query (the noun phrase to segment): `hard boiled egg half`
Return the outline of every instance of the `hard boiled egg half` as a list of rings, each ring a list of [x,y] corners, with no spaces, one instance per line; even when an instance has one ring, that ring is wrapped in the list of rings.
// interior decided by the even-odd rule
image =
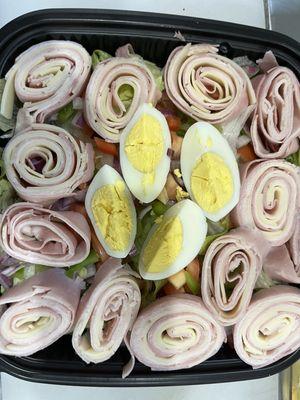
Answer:
[[[148,203],[154,200],[160,193],[165,185],[170,166],[170,158],[167,154],[168,150],[171,146],[171,139],[168,125],[165,118],[161,112],[156,109],[150,104],[144,104],[139,107],[129,123],[122,133],[120,140],[120,162],[123,176],[132,194],[139,200],[144,203]]]
[[[190,127],[186,133],[183,140],[181,152],[181,171],[185,186],[190,195],[191,199],[196,202],[203,211],[206,217],[213,221],[218,221],[226,215],[235,207],[238,202],[240,193],[240,179],[238,165],[234,153],[226,140],[218,130],[212,125],[206,122],[197,122]]]
[[[98,172],[93,179],[88,189],[85,200],[85,207],[94,229],[97,237],[107,253],[111,256],[118,258],[123,258],[127,256],[134,243],[136,232],[136,213],[132,197],[124,181],[121,176],[115,169],[105,164]]]
[[[165,212],[161,221],[152,227],[144,243],[139,260],[139,273],[144,279],[153,280],[157,280],[166,278],[178,272],[190,263],[198,254],[206,237],[207,231],[207,225],[205,216],[199,206],[190,200],[186,199],[174,205]]]

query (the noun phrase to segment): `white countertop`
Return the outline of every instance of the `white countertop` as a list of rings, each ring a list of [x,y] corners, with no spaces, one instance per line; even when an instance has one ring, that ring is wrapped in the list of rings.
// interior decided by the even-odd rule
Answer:
[[[85,388],[38,384],[22,381],[2,373],[2,400],[15,400],[19,398],[23,400],[51,400],[55,399],[74,400],[81,400],[87,396],[87,390],[89,400],[103,399],[118,400],[141,400],[153,400],[195,400],[200,398],[204,399],[241,400],[276,400],[278,396],[278,375],[259,380],[211,385],[152,388]],[[121,9],[167,13],[207,18],[261,27],[265,27],[263,0],[186,0],[182,1],[176,0],[78,0],[0,0],[0,27],[14,18],[27,12],[43,8],[80,8],[84,4],[86,8]]]

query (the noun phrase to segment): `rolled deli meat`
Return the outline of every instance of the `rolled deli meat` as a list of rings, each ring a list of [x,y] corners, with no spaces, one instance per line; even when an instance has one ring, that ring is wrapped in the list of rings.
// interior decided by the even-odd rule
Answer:
[[[28,356],[38,351],[47,347],[62,336],[70,332],[73,324],[80,296],[80,287],[79,283],[66,277],[63,270],[51,268],[34,276],[7,290],[0,298],[0,306],[2,306],[2,314],[0,318],[0,353],[3,354],[17,356]]]
[[[56,267],[67,267],[78,263],[82,261],[88,256],[90,249],[90,241],[91,235],[88,223],[84,217],[79,213],[71,211],[56,212],[32,203],[16,203],[5,210],[0,225],[0,244],[6,253],[15,258],[27,262]]]
[[[113,57],[103,61],[98,64],[92,74],[87,87],[85,97],[85,117],[91,128],[107,141],[114,142],[119,142],[121,133],[127,125],[137,110],[139,106],[145,103],[151,103],[154,107],[161,96],[161,93],[157,86],[153,75],[149,68],[137,58],[124,56],[122,57]],[[126,106],[122,100],[119,92],[121,88],[126,86],[131,97],[130,105]]]
[[[50,40],[34,45],[22,53],[16,58],[15,63],[5,76],[6,82],[2,98],[1,107],[1,114],[10,120],[12,115],[14,99],[14,93],[23,104],[22,117],[28,120],[28,125],[35,122],[42,123],[57,111],[81,94],[87,82],[91,68],[91,58],[87,51],[79,44],[71,41],[59,40]]]
[[[268,51],[263,58],[258,62],[263,73],[258,75],[251,80],[257,97],[257,104],[250,120],[250,132],[255,153],[261,158],[283,158],[295,152],[299,149],[300,125],[300,84],[296,76],[289,68],[279,66],[272,52]]]
[[[245,362],[255,368],[259,368],[273,363],[300,348],[300,289],[288,286],[275,286],[268,289],[264,289],[255,294],[247,311],[243,318],[236,324],[233,331],[234,347],[239,357]]]
[[[219,350],[226,338],[225,330],[206,308],[199,297],[187,294],[177,294],[160,298],[141,311],[133,326],[131,334],[130,345],[131,349],[138,360],[152,369],[158,371],[176,370],[189,368],[206,360],[212,356]]]
[[[231,60],[218,54],[218,47],[207,44],[197,44],[193,45],[189,44],[175,48],[170,55],[166,64],[164,71],[165,86],[168,96],[177,107],[183,112],[196,120],[200,120],[209,122],[213,124],[225,124],[235,119],[249,107],[256,103],[256,97],[249,78],[244,70],[237,64]]]
[[[204,303],[208,309],[222,325],[227,326],[232,325],[242,318],[251,300],[252,295],[255,283],[262,269],[264,259],[270,248],[269,244],[260,231],[243,227],[240,227],[214,240],[207,250],[205,256],[202,267],[202,275],[201,284],[202,298]]]
[[[278,159],[279,160],[257,160],[244,164],[241,169],[241,179],[242,183],[239,202],[232,213],[232,219],[235,226],[246,226],[259,229],[272,246],[279,246],[287,242],[291,237],[294,231],[296,224],[296,215],[298,210],[300,198],[300,168],[286,161]]]
[[[80,191],[80,185],[88,182],[92,179],[94,171],[94,153],[92,145],[89,143],[77,142],[72,135],[62,128],[46,124],[33,124],[30,128],[14,136],[9,142],[5,148],[3,156],[7,178],[16,191],[19,197],[27,201],[42,204],[49,204],[60,198],[65,197],[73,196]]]
[[[127,343],[127,335],[130,330],[139,310],[141,300],[141,296],[137,278],[137,274],[122,265],[120,259],[110,258],[101,265],[94,279],[92,284],[84,294],[80,302],[76,318],[72,339],[73,346],[77,354],[87,363],[99,363],[108,359],[116,352],[123,340]],[[130,366],[124,366],[123,376],[128,375],[133,366],[131,359]]]

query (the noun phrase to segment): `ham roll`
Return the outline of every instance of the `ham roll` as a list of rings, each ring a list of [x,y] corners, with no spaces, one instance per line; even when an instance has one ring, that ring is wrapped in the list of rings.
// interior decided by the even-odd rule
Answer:
[[[84,217],[79,213],[71,211],[57,212],[32,203],[16,203],[8,208],[3,215],[0,225],[0,244],[6,253],[15,258],[30,263],[56,267],[67,267],[78,263],[82,261],[88,256],[90,249],[90,229],[88,223]]]
[[[99,363],[108,359],[116,352],[123,340],[127,341],[126,337],[137,315],[140,306],[141,298],[140,290],[136,278],[138,275],[126,267],[122,266],[120,259],[109,258],[106,262],[102,264],[94,278],[93,283],[84,294],[80,302],[73,331],[72,342],[74,348],[77,354],[87,363]],[[127,376],[133,366],[132,360],[129,368],[124,367],[123,377]]]
[[[41,124],[33,124],[32,127],[13,137],[8,143],[3,154],[3,158],[7,177],[21,199],[28,201],[47,205],[59,198],[72,196],[76,194],[80,185],[89,181],[92,179],[94,170],[94,153],[92,145],[89,143],[78,142],[65,130],[53,125]]]
[[[249,307],[245,315],[235,326],[233,331],[234,347],[239,357],[246,363],[250,365],[254,368],[259,368],[271,364],[296,350],[300,347],[300,289],[288,286],[275,286],[268,289],[264,289],[255,294]]]
[[[283,158],[295,152],[299,149],[300,126],[300,84],[294,73],[288,68],[279,66],[272,52],[268,50],[263,59],[258,61],[259,64],[264,73],[259,75],[252,79],[252,83],[258,100],[255,110],[252,115],[251,120],[250,131],[255,153],[261,158]]]
[[[202,298],[204,303],[208,309],[222,325],[227,326],[233,325],[242,318],[250,302],[255,283],[262,269],[264,259],[270,248],[268,242],[260,231],[246,228],[240,227],[214,240],[206,252],[202,268],[202,277],[201,284]]]
[[[36,275],[16,286],[6,291],[0,298],[0,305],[5,309],[0,318],[0,353],[15,356],[28,356],[42,349],[46,348],[62,336],[68,333],[72,328],[80,296],[80,287],[79,283],[66,277],[63,270],[55,269],[50,269]]]
[[[300,284],[300,274],[299,265],[294,264],[293,260],[290,254],[286,245],[281,245],[283,246],[273,247],[269,254],[267,256],[264,265],[264,270],[271,279],[278,281],[290,283],[296,283]],[[299,247],[298,252],[297,257],[299,257]]]
[[[198,364],[206,360],[215,354],[219,350],[226,338],[225,330],[209,312],[204,306],[200,298],[189,294],[177,294],[160,298],[146,308],[142,310],[134,324],[131,332],[130,345],[131,349],[138,360],[153,370],[159,371],[176,370],[189,368]]]
[[[295,272],[299,278],[300,281],[300,208],[297,213],[295,224],[295,229],[288,243],[287,244],[291,258],[294,264]]]
[[[232,220],[235,226],[246,226],[259,229],[272,246],[280,246],[290,239],[294,231],[296,222],[295,218],[300,199],[300,169],[294,165],[283,160],[258,160],[244,164],[241,170],[241,176],[242,182],[240,200],[232,214]]]
[[[156,85],[154,77],[148,67],[137,58],[116,57],[105,60],[99,63],[92,74],[87,87],[85,97],[85,117],[91,128],[106,140],[112,142],[119,142],[121,133],[131,119],[139,106],[144,103],[151,103],[155,106],[161,96],[161,92]],[[125,86],[132,89],[132,100],[130,106],[126,108],[119,95],[119,89]]]
[[[256,97],[249,78],[246,73],[241,67],[231,60],[218,54],[218,47],[207,44],[198,44],[194,45],[189,44],[175,48],[169,57],[165,67],[164,73],[165,85],[168,96],[177,107],[183,112],[196,120],[203,120],[215,124],[223,124],[235,119],[249,107],[256,103]]]
[[[91,58],[87,51],[79,44],[74,42],[61,40],[53,40],[40,43],[31,47],[16,58],[15,63],[6,75],[6,83],[2,99],[1,112],[6,118],[11,118],[14,94],[14,90],[20,101],[24,103],[22,114],[28,118],[28,124],[36,122],[41,124],[50,116],[67,104],[80,94],[84,88],[90,73],[91,65]]]

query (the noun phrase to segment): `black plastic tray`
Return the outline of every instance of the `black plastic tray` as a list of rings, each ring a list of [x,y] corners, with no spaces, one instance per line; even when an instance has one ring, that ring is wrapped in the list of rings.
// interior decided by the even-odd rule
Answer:
[[[145,58],[163,66],[172,49],[183,43],[174,37],[174,33],[179,30],[184,36],[187,42],[197,43],[206,42],[219,44],[223,43],[222,52],[229,57],[233,57],[246,54],[254,60],[262,56],[267,49],[271,49],[281,65],[289,66],[300,78],[300,44],[281,34],[260,29],[234,24],[201,19],[160,14],[103,10],[66,9],[40,11],[27,14],[12,21],[0,30],[0,76],[3,76],[13,63],[16,56],[22,51],[34,44],[48,39],[68,39],[80,42],[90,53],[98,47],[112,54],[117,47],[130,42],[136,51]],[[217,355],[203,363],[190,369],[171,372],[151,372],[150,369],[137,362],[133,372],[126,380],[121,380],[121,370],[129,355],[124,348],[119,349],[113,358],[99,365],[87,365],[78,358],[72,348],[70,337],[65,336],[48,348],[30,357],[19,358],[4,356],[0,356],[0,369],[17,377],[31,381],[49,383],[88,386],[155,386],[212,383],[245,380],[265,377],[280,372],[300,358],[300,350],[289,356],[267,367],[255,370],[242,362],[228,345],[224,345]]]

